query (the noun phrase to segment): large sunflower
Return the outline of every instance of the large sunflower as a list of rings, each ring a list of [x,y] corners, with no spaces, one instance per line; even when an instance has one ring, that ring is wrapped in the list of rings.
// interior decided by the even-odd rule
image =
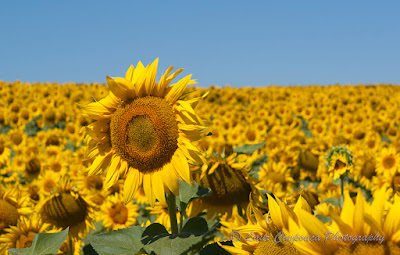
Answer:
[[[87,158],[94,160],[88,171],[89,175],[100,174],[108,168],[105,183],[105,188],[109,188],[122,176],[126,176],[124,187],[124,199],[125,203],[131,200],[137,191],[142,185],[150,204],[154,205],[155,199],[166,205],[165,192],[172,193],[178,196],[179,190],[178,177],[192,185],[193,181],[189,166],[189,161],[204,161],[200,151],[190,143],[203,137],[201,131],[205,129],[205,124],[193,110],[201,97],[183,101],[187,85],[196,83],[189,75],[169,86],[171,82],[183,69],[178,70],[170,75],[173,67],[168,68],[157,84],[156,77],[158,58],[152,64],[144,67],[140,61],[135,70],[132,65],[128,70],[124,78],[106,78],[110,90],[108,95],[99,101],[88,104],[83,112],[96,121],[87,126],[86,131],[88,135],[85,140],[88,145]]]

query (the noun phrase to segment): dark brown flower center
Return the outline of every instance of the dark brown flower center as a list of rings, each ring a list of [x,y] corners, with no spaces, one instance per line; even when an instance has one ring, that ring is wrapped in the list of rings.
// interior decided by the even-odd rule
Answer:
[[[14,226],[17,224],[19,216],[18,212],[15,206],[14,206],[8,202],[2,199],[0,199],[0,234],[3,233],[4,229],[10,226]]]
[[[112,219],[114,223],[121,224],[125,224],[128,218],[128,210],[124,204],[120,203],[113,205],[109,211],[109,214]]]

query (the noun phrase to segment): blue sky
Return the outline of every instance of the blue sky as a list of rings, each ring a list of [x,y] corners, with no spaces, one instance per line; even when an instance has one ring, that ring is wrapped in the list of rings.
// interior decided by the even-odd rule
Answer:
[[[27,82],[105,82],[105,76],[123,76],[128,67],[141,61],[146,65],[159,56],[159,73],[172,65],[176,68],[185,68],[183,75],[192,73],[199,85],[205,87],[210,85],[225,86],[305,85],[314,84],[400,83],[400,2],[396,1],[162,1],[85,1],[1,1],[0,6],[0,80],[11,81],[18,79]]]

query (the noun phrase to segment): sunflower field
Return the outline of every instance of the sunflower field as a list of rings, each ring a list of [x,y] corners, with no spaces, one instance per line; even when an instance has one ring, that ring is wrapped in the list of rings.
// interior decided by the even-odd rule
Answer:
[[[156,80],[158,60],[146,66],[141,63],[130,67],[124,77],[106,77],[107,84],[71,84],[0,82],[0,254],[229,254],[400,254],[400,88],[392,85],[318,86],[247,88],[198,88],[190,76],[177,78],[183,69],[175,70],[171,67]]]

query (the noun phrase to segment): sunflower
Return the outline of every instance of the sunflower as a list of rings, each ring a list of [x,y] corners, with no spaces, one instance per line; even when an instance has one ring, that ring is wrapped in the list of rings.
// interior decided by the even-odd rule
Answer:
[[[354,177],[357,182],[358,180],[360,184],[369,189],[371,188],[372,184],[372,179],[377,175],[376,171],[376,167],[375,158],[374,156],[368,153],[362,153],[361,155],[357,157],[356,155],[355,159],[354,176]]]
[[[173,85],[168,86],[171,82],[183,69],[177,71],[169,75],[173,67],[170,67],[157,84],[155,79],[157,70],[158,58],[145,68],[140,61],[135,70],[132,65],[128,70],[124,78],[106,78],[110,91],[108,96],[97,102],[90,103],[84,110],[86,115],[96,121],[86,127],[87,136],[86,141],[88,145],[87,158],[94,160],[88,170],[89,175],[100,174],[108,168],[105,183],[105,188],[111,187],[121,175],[126,175],[124,190],[124,199],[126,203],[132,199],[139,187],[143,185],[148,201],[153,206],[156,198],[162,203],[166,205],[165,192],[177,195],[179,191],[178,177],[193,185],[193,181],[188,162],[199,162],[204,161],[201,152],[190,143],[203,137],[202,132],[206,125],[196,114],[193,109],[201,98],[183,100],[187,85],[195,83],[190,74]]]
[[[300,253],[295,247],[292,242],[281,239],[284,229],[288,227],[288,223],[291,218],[296,222],[298,222],[297,216],[294,213],[300,210],[306,210],[310,211],[310,207],[305,200],[300,197],[295,205],[294,209],[292,209],[278,199],[276,200],[268,195],[268,206],[269,210],[268,214],[263,215],[256,206],[255,207],[252,200],[247,209],[247,215],[248,221],[246,225],[243,225],[243,221],[236,221],[241,225],[234,227],[230,221],[221,221],[222,226],[231,230],[228,236],[233,242],[233,246],[221,245],[221,247],[232,254],[244,255],[281,254],[291,254],[295,255]]]
[[[25,216],[29,215],[32,211],[31,207],[29,203],[29,197],[23,195],[20,190],[19,185],[9,186],[7,188],[1,185],[0,186],[0,234],[4,233],[5,229],[8,227],[17,225],[18,221],[21,216]]]
[[[103,204],[101,208],[101,218],[103,222],[104,227],[105,227],[109,230],[115,230],[123,228],[126,228],[131,226],[137,222],[136,218],[139,214],[138,213],[139,206],[130,201],[126,205],[123,201],[123,197],[119,194],[114,194],[116,195],[109,196]]]
[[[385,254],[389,251],[390,254],[399,254],[400,250],[400,222],[397,215],[400,213],[400,201],[398,195],[395,200],[390,206],[385,217],[385,209],[388,203],[386,199],[388,194],[386,188],[382,188],[375,191],[374,195],[374,199],[372,203],[367,203],[361,192],[358,192],[355,204],[347,191],[345,194],[345,198],[343,207],[340,216],[332,211],[331,216],[343,236],[346,234],[360,236],[378,235],[378,239],[374,242],[367,243],[363,242],[348,243],[339,248],[337,254]]]
[[[94,190],[101,191],[103,187],[103,180],[101,175],[94,175],[88,176],[85,170],[83,168],[77,175],[75,179],[78,187],[83,193],[89,192],[87,191]]]
[[[348,171],[352,171],[354,163],[353,162],[353,157],[350,151],[345,148],[347,147],[333,147],[328,153],[326,157],[326,166],[328,167],[328,171],[330,176],[333,176],[334,179],[337,179],[343,175]]]
[[[0,134],[0,168],[2,164],[7,164],[10,162],[11,150],[7,144],[7,142],[6,138],[4,134]]]
[[[194,169],[196,182],[201,186],[211,189],[210,195],[193,200],[188,206],[188,213],[189,217],[193,217],[197,215],[205,209],[207,210],[207,218],[211,219],[215,214],[222,215],[226,213],[230,216],[236,204],[245,209],[249,203],[249,194],[258,192],[255,186],[256,180],[247,173],[249,169],[247,162],[237,162],[237,154],[235,153],[226,157],[220,154],[209,156],[207,163]]]
[[[26,248],[31,247],[33,240],[34,236],[38,233],[46,232],[49,233],[54,233],[61,230],[55,228],[51,228],[51,225],[47,223],[43,223],[40,217],[36,214],[31,214],[28,220],[26,217],[21,219],[16,226],[11,226],[5,230],[5,234],[0,236],[0,243],[4,243],[7,249],[14,248]]]
[[[42,174],[39,177],[36,183],[40,190],[40,194],[43,195],[49,195],[56,190],[57,185],[60,180],[62,175],[59,174],[59,173],[51,171],[47,171]]]
[[[74,189],[72,184],[67,175],[57,185],[57,191],[52,193],[51,195],[40,201],[36,207],[36,211],[40,214],[44,221],[44,222],[49,223],[58,228],[66,229],[69,226],[69,235],[75,240],[77,240],[84,237],[89,230],[94,227],[92,222],[94,218],[94,211],[95,205],[87,198]]]
[[[280,198],[285,197],[288,191],[291,190],[291,187],[294,182],[293,178],[291,176],[291,169],[286,166],[282,161],[277,163],[273,161],[269,161],[260,168],[259,173],[259,184],[263,189],[271,192]]]
[[[376,160],[376,172],[382,175],[393,175],[398,171],[400,163],[400,154],[396,151],[394,147],[391,146],[387,148],[383,148],[380,153]]]

